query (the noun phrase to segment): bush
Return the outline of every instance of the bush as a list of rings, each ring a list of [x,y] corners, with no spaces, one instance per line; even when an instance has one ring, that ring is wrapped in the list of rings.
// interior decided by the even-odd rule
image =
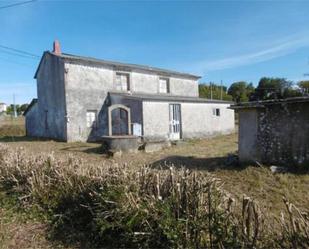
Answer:
[[[145,166],[135,170],[125,165],[105,165],[89,166],[84,161],[71,158],[64,160],[56,159],[53,155],[33,157],[26,156],[22,149],[18,151],[12,151],[0,144],[0,185],[5,191],[19,195],[24,202],[31,207],[38,207],[46,213],[49,218],[52,238],[71,244],[78,243],[85,247],[152,248],[260,248],[276,247],[287,248],[308,247],[308,228],[309,222],[308,217],[287,201],[287,218],[271,218],[250,198],[244,197],[242,203],[236,203],[232,197],[222,189],[220,180],[215,179],[212,175],[189,171],[185,169],[177,170],[172,167],[166,170],[155,169]]]

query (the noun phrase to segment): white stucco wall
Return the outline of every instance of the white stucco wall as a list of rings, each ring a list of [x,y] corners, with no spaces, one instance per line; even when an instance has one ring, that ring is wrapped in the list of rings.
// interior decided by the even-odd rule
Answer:
[[[234,111],[229,109],[230,104],[198,103],[179,103],[181,106],[181,120],[182,138],[186,139],[195,138],[199,138],[211,136],[218,134],[226,134],[234,132]],[[143,114],[144,134],[145,138],[160,140],[169,138],[169,102],[144,101],[143,104]],[[213,115],[213,108],[220,108],[220,117]]]
[[[139,71],[132,71],[131,74],[131,78],[132,86],[131,88],[132,92],[137,92],[153,94],[159,94],[159,81],[160,77],[167,78],[169,79],[170,89],[170,95],[181,96],[199,97],[198,84],[197,80],[188,79],[172,77],[166,77],[155,74],[147,73]]]
[[[182,115],[182,128],[183,138],[194,138],[211,136],[217,134],[225,134],[230,133],[234,131],[234,111],[229,109],[230,104],[198,103],[185,103],[181,105]],[[213,115],[213,108],[220,108],[220,116]]]
[[[169,133],[169,103],[167,102],[152,102],[144,101],[143,104],[143,125],[144,137],[148,139],[161,140],[161,139],[166,140],[168,139]]]

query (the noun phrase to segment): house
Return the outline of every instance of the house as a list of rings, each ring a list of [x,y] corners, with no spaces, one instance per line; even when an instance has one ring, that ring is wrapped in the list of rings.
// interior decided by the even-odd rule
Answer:
[[[258,162],[266,164],[295,165],[301,165],[309,162],[309,97],[297,97],[293,98],[262,101],[242,103],[232,106],[231,108],[238,111],[239,115],[239,158],[242,163]]]
[[[8,111],[7,110],[7,105],[4,103],[0,103],[0,113]]]
[[[35,75],[37,82],[37,94],[38,98],[32,101],[25,113],[27,134],[31,136],[55,138],[66,141],[85,141],[100,140],[102,136],[114,136],[135,135],[141,137],[145,140],[172,140],[204,137],[216,134],[230,133],[234,131],[234,111],[229,109],[230,102],[215,100],[211,100],[199,98],[198,87],[198,79],[201,77],[190,74],[147,66],[115,62],[61,53],[59,42],[55,41],[53,52],[44,52]]]

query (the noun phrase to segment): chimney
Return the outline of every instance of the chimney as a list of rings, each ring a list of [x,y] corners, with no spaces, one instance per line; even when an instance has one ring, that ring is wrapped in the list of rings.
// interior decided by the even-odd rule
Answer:
[[[56,55],[61,55],[61,51],[60,44],[58,40],[55,40],[53,44],[53,53],[58,54]]]

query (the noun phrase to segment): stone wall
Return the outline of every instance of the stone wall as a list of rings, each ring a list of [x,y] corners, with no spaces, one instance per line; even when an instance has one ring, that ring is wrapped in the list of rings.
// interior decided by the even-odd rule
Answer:
[[[308,103],[281,103],[277,104],[267,105],[265,108],[240,110],[240,126],[239,153],[241,161],[252,161],[256,160],[262,163],[269,164],[292,165],[299,165],[309,163],[309,107]],[[253,116],[256,115],[256,119],[250,119],[250,116]]]
[[[114,83],[116,71],[112,66],[88,66],[70,63],[65,63],[65,80],[66,102],[66,106],[68,118],[67,129],[67,141],[80,141],[95,140],[99,137],[108,135],[108,112],[107,107],[112,103],[107,103],[108,99],[107,96],[109,91],[116,91],[116,87]],[[130,88],[132,92],[137,92],[157,94],[159,86],[159,75],[144,72],[139,70],[130,71]],[[170,77],[170,85],[171,95],[194,96],[198,96],[198,84],[196,80],[183,79]],[[141,103],[121,100],[119,103],[125,104],[132,109],[131,111],[132,123],[142,123],[142,108]],[[98,120],[97,129],[88,128],[86,124],[86,114],[87,110],[96,111]],[[163,135],[159,132],[158,136]],[[158,122],[161,122],[159,117]]]
[[[112,68],[93,67],[66,63],[65,66],[66,74],[65,78],[66,98],[66,103],[67,113],[69,120],[67,126],[68,141],[81,141],[94,140],[98,137],[108,135],[108,125],[107,96],[109,89],[113,89],[113,73]],[[87,111],[97,111],[97,125],[95,128],[87,127],[87,118],[86,120]]]
[[[38,97],[37,108],[38,115],[36,121],[33,125],[35,127],[29,127],[33,124],[28,123],[28,129],[32,130],[36,129],[37,136],[41,137],[45,137],[57,139],[62,140],[66,140],[66,116],[65,103],[64,80],[64,70],[63,63],[62,59],[51,55],[46,53],[44,57],[37,75],[37,93]]]

